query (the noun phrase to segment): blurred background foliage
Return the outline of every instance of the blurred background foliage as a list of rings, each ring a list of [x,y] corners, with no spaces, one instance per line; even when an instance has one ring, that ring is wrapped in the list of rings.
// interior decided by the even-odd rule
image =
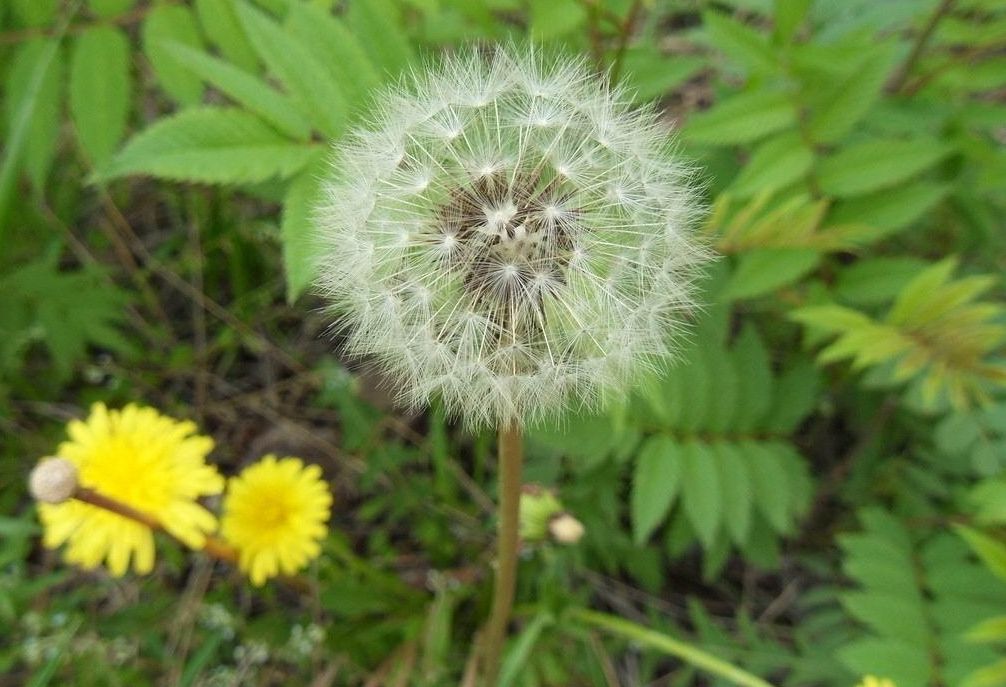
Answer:
[[[600,608],[688,641],[778,685],[839,687],[872,673],[907,687],[1006,684],[1006,310],[1002,278],[1006,258],[1006,6],[997,0],[137,0],[3,0],[0,4],[0,393],[0,685],[448,685],[461,681],[471,638],[489,603],[493,437],[466,435],[437,416],[402,416],[373,377],[340,357],[309,287],[313,270],[305,241],[329,142],[366,113],[372,92],[427,56],[469,41],[535,40],[585,55],[680,129],[680,152],[694,162],[709,209],[700,230],[722,255],[701,288],[705,304],[677,364],[604,417],[570,417],[561,428],[531,437],[527,480],[553,489],[587,530],[575,547],[546,542],[524,549],[515,630],[503,669],[505,685],[722,685],[667,656],[593,627],[577,609]],[[232,571],[174,549],[150,577],[119,580],[67,568],[39,546],[36,520],[23,485],[27,470],[95,400],[145,403],[198,422],[216,438],[215,460],[229,473],[270,450],[322,463],[336,491],[333,531],[305,596],[277,584],[252,593]]]

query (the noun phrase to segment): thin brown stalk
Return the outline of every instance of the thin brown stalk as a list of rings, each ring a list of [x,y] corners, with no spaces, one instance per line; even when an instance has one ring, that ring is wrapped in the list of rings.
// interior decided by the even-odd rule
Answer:
[[[902,90],[917,63],[924,52],[926,47],[941,19],[949,13],[954,4],[955,0],[941,0],[916,38],[908,56],[887,84],[886,89],[888,93],[896,94]]]
[[[161,523],[154,517],[129,505],[85,487],[80,487],[74,495],[75,499],[117,514],[146,526],[153,530],[160,531],[166,531]],[[201,550],[214,558],[236,564],[238,558],[237,550],[222,540],[212,536],[207,536],[205,543]]]
[[[642,0],[635,0],[629,10],[619,30],[618,42],[610,73],[609,79],[612,85],[617,83],[622,69],[625,55],[633,30],[635,23],[642,8]]]

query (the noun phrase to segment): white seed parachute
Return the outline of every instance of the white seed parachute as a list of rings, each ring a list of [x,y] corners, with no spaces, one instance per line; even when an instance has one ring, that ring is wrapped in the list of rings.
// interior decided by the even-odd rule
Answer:
[[[633,109],[626,94],[592,73],[584,61],[550,57],[533,48],[503,47],[473,50],[432,65],[378,96],[376,114],[337,145],[323,206],[318,210],[319,290],[329,300],[337,328],[345,332],[349,352],[375,361],[403,402],[417,408],[439,398],[446,410],[472,428],[532,424],[552,418],[567,407],[596,408],[609,398],[624,393],[641,370],[671,353],[685,313],[692,307],[692,284],[708,255],[691,231],[698,209],[686,165],[676,158],[669,132],[652,108]]]

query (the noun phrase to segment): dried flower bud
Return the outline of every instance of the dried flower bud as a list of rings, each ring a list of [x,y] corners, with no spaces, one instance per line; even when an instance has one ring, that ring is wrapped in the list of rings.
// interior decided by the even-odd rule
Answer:
[[[29,482],[29,491],[36,500],[44,503],[55,504],[61,503],[72,497],[78,487],[78,472],[76,466],[68,460],[60,457],[47,457],[42,459],[30,473]]]
[[[534,50],[503,47],[449,58],[378,98],[372,125],[355,130],[337,147],[334,177],[326,183],[327,200],[318,217],[321,251],[319,285],[347,336],[348,351],[375,359],[406,403],[417,408],[436,398],[471,427],[499,427],[543,420],[570,406],[597,407],[609,396],[622,394],[646,365],[667,354],[684,312],[691,307],[691,283],[706,254],[692,238],[691,226],[697,211],[686,168],[675,158],[668,131],[652,109],[633,110],[625,94],[592,75],[584,61],[548,57]]]
[[[576,544],[583,537],[585,530],[583,524],[569,513],[562,513],[550,520],[548,527],[549,532],[555,541],[562,544]]]

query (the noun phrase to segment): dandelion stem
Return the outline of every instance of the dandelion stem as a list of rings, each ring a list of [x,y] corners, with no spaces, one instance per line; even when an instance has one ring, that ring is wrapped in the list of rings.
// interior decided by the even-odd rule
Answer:
[[[518,551],[518,522],[523,454],[521,431],[515,423],[499,432],[498,458],[499,462],[499,515],[496,575],[492,607],[484,638],[484,678],[483,687],[496,687],[499,673],[503,646],[515,593]]]
[[[656,650],[679,659],[709,674],[727,680],[733,684],[743,687],[773,687],[770,683],[715,656],[685,642],[619,617],[581,608],[570,610],[572,618],[584,624],[624,638],[644,647]]]
[[[117,500],[85,487],[79,487],[72,497],[78,500],[103,509],[139,523],[153,530],[165,532],[171,535],[156,518]],[[235,563],[237,559],[237,553],[234,548],[219,538],[208,535],[201,550],[213,557],[226,562]]]

